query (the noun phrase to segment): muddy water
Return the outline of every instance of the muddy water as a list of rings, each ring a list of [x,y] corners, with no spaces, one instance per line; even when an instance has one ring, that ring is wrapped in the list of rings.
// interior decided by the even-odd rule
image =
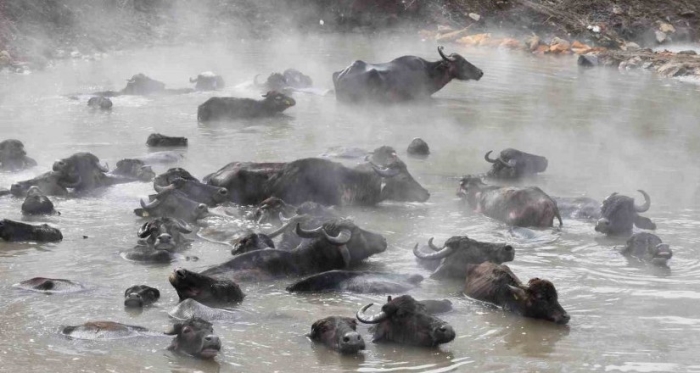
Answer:
[[[216,124],[197,124],[196,107],[211,95],[202,93],[165,97],[119,97],[110,113],[93,113],[86,108],[85,97],[75,101],[62,96],[69,93],[121,88],[130,75],[142,71],[174,88],[187,86],[187,77],[208,69],[221,73],[229,85],[224,94],[253,97],[256,93],[236,85],[250,80],[255,75],[294,66],[312,75],[318,86],[332,87],[330,74],[357,59],[382,62],[407,53],[437,58],[433,43],[327,38],[266,43],[235,42],[218,45],[161,48],[111,55],[94,62],[74,60],[26,76],[0,75],[0,137],[21,139],[40,167],[18,174],[0,174],[1,187],[48,170],[53,161],[79,151],[90,151],[113,166],[119,159],[147,154],[145,139],[151,131],[190,138],[181,165],[200,178],[231,161],[285,161],[322,154],[328,147],[342,145],[371,149],[384,144],[396,147],[412,173],[433,195],[426,204],[386,203],[373,208],[349,208],[342,211],[362,226],[387,236],[388,251],[369,260],[366,269],[429,275],[415,264],[411,247],[434,236],[439,243],[456,234],[478,239],[513,243],[517,252],[511,267],[523,280],[538,276],[555,282],[563,306],[573,318],[567,328],[515,317],[461,295],[461,282],[426,281],[411,294],[418,299],[449,298],[456,310],[443,316],[459,334],[454,342],[432,350],[372,344],[366,326],[359,326],[369,348],[358,357],[344,357],[314,345],[304,335],[314,320],[329,315],[349,315],[368,302],[382,303],[386,296],[345,295],[289,295],[283,290],[289,281],[242,285],[248,298],[234,309],[242,317],[236,322],[214,324],[225,348],[213,363],[168,353],[169,338],[149,337],[110,341],[72,341],[58,335],[58,327],[93,320],[113,320],[163,331],[170,323],[167,313],[178,301],[166,278],[175,266],[199,270],[228,259],[230,247],[197,239],[186,254],[200,257],[198,262],[182,261],[158,267],[124,261],[118,253],[133,246],[141,220],[132,213],[140,198],[152,192],[150,183],[117,185],[77,199],[54,198],[60,216],[26,219],[20,213],[21,199],[0,198],[0,217],[52,224],[61,228],[66,239],[58,244],[0,244],[0,371],[85,371],[326,372],[569,371],[700,371],[700,313],[700,170],[696,161],[700,155],[700,90],[695,86],[604,69],[580,72],[570,58],[545,59],[498,51],[464,50],[459,52],[486,72],[481,82],[453,82],[428,103],[390,107],[360,108],[338,104],[333,97],[301,95],[284,118]],[[513,147],[547,156],[551,162],[546,174],[531,182],[553,195],[603,198],[614,191],[637,197],[636,189],[646,189],[653,201],[647,216],[657,223],[657,234],[675,250],[667,272],[628,262],[615,251],[616,242],[601,240],[590,222],[565,220],[563,230],[511,231],[501,224],[467,211],[454,196],[459,175],[486,171],[485,151]],[[89,291],[70,295],[45,295],[18,291],[10,285],[35,276],[68,278],[86,285]],[[141,313],[127,313],[122,306],[123,290],[136,283],[159,287],[163,298]],[[433,154],[426,160],[412,160],[404,154],[410,139],[420,136],[430,144]],[[212,219],[204,223],[235,230],[247,224],[233,219]]]

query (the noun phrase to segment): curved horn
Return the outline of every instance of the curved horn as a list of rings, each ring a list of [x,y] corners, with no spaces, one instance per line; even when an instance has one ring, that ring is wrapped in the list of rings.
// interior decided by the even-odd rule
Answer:
[[[290,226],[303,218],[304,218],[308,217],[305,215],[296,215],[284,222],[282,226],[278,229],[266,235],[269,236],[267,237],[273,238],[281,234],[287,230],[289,226]],[[280,213],[280,220],[282,220],[282,213]]]
[[[510,162],[506,161],[501,157],[503,156],[499,156],[498,161],[504,165],[505,166],[509,168],[511,168],[515,167],[515,165],[511,165]]]
[[[634,208],[636,212],[646,212],[650,207],[650,198],[648,194],[644,191],[642,190],[637,190],[644,196],[645,200],[645,203],[641,206],[634,205]]]
[[[345,228],[340,231],[338,235],[334,237],[329,235],[325,229],[321,229],[326,239],[333,244],[338,245],[344,245],[349,242],[352,237],[352,233],[350,229]]]
[[[192,227],[187,223],[179,219],[173,219],[176,223],[176,225],[179,231],[183,233],[187,234],[192,232]]]
[[[321,226],[315,229],[309,230],[302,229],[299,223],[297,223],[296,227],[295,232],[299,237],[304,238],[315,238],[319,236],[322,232],[325,234],[325,230],[324,232],[323,226]]]
[[[445,247],[443,244],[443,247],[439,247],[435,246],[433,242],[434,238],[435,237],[432,237],[428,240],[428,244],[431,249],[437,252],[437,251],[441,251]]]
[[[82,179],[80,175],[77,176],[77,181],[73,182],[74,183],[63,182],[59,182],[59,186],[60,185],[65,188],[74,188],[72,189],[79,187],[82,182]]]
[[[356,314],[356,318],[361,322],[367,324],[377,324],[387,319],[388,315],[383,311],[375,315],[369,317],[365,315],[365,311],[371,307],[374,303],[370,303],[359,310]]]
[[[162,202],[156,198],[156,199],[149,204],[147,204],[142,200],[144,199],[140,199],[140,203],[141,207],[145,210],[148,210],[156,207]]]
[[[492,150],[491,150],[487,152],[484,157],[485,160],[490,163],[496,163],[497,161],[497,159],[493,159],[489,158],[489,156],[492,152]]]
[[[347,246],[343,245],[342,245],[338,247],[338,248],[343,259],[344,264],[344,268],[349,268],[351,263],[351,255]]]
[[[375,172],[382,177],[389,178],[391,178],[397,176],[400,172],[400,170],[391,168],[383,168],[377,165],[370,161],[367,162],[372,166],[372,167]]]
[[[109,167],[107,163],[103,166],[96,162],[95,166],[101,171],[107,173],[105,172],[109,172]]]
[[[438,52],[443,59],[444,60],[448,62],[453,62],[453,60],[446,56],[445,55],[443,51],[444,47],[442,46],[438,46]]]
[[[138,237],[143,238],[144,238],[150,235],[151,234],[150,229],[147,229],[147,225],[148,226],[150,222],[145,222],[139,230],[137,234]]]
[[[449,256],[454,252],[453,248],[445,247],[436,252],[429,254],[425,254],[421,252],[418,248],[418,244],[416,244],[413,250],[415,256],[421,259],[434,260],[438,260]]]
[[[162,192],[175,189],[175,186],[172,184],[170,184],[166,186],[160,186],[154,183],[154,190],[159,193],[163,193]]]

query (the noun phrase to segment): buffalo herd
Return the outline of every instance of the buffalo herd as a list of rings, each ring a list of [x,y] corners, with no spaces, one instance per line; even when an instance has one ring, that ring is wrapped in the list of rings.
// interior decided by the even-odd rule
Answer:
[[[143,219],[135,245],[120,255],[133,263],[168,263],[178,260],[197,260],[183,255],[193,241],[188,236],[200,229],[199,221],[212,215],[219,205],[246,211],[241,218],[277,227],[273,232],[250,232],[230,242],[232,258],[198,273],[177,267],[168,278],[181,303],[169,314],[179,321],[166,334],[174,337],[169,349],[202,358],[212,358],[221,350],[221,341],[214,333],[211,320],[236,317],[220,307],[244,301],[245,295],[238,283],[290,278],[289,292],[340,292],[393,294],[409,292],[423,281],[423,276],[355,270],[367,259],[387,251],[387,239],[342,216],[338,206],[374,206],[385,201],[423,203],[432,196],[413,176],[392,147],[384,146],[364,155],[364,161],[352,168],[325,158],[307,158],[273,163],[231,162],[199,180],[182,168],[173,168],[157,176],[149,166],[171,156],[166,152],[152,158],[129,158],[121,160],[112,172],[93,153],[79,152],[54,162],[50,171],[9,186],[11,195],[23,199],[22,212],[30,215],[57,214],[49,196],[79,196],[85,192],[121,183],[153,182],[155,193],[142,200],[133,213]],[[507,148],[496,155],[490,150],[484,157],[490,169],[483,173],[464,176],[457,185],[457,194],[468,209],[512,227],[562,229],[564,218],[591,221],[591,229],[606,235],[628,238],[620,253],[632,259],[665,267],[673,252],[653,233],[633,233],[633,226],[651,231],[657,227],[650,219],[639,215],[650,208],[650,196],[640,190],[645,202],[640,205],[633,198],[614,193],[601,202],[587,198],[554,198],[538,187],[516,186],[547,170],[548,158]],[[429,239],[427,247],[414,246],[413,252],[419,265],[433,273],[429,276],[436,280],[456,279],[463,282],[463,294],[521,316],[567,325],[571,317],[560,304],[555,286],[550,280],[535,278],[523,283],[505,263],[515,260],[515,248],[510,244],[478,241],[466,236],[453,236],[440,245]],[[357,331],[357,322],[371,325],[372,341],[431,347],[452,341],[458,332],[436,315],[453,309],[450,301],[418,300],[407,294],[389,298],[381,307],[362,306],[355,315],[329,316],[314,322],[307,337],[341,353],[352,354],[366,348],[362,334]],[[453,80],[479,80],[484,73],[457,53],[447,55],[439,48],[440,60],[432,62],[415,56],[402,56],[387,63],[370,64],[359,60],[332,76],[338,101],[355,103],[365,101],[394,102],[427,98]],[[199,106],[197,119],[203,121],[272,116],[296,105],[291,95],[313,86],[310,78],[295,69],[273,74],[263,83],[255,79],[255,87],[265,92],[262,100],[214,96]],[[99,92],[88,101],[91,108],[111,109],[110,97],[124,95],[180,94],[195,91],[216,91],[226,87],[221,77],[209,71],[189,80],[195,89],[166,89],[164,84],[142,74],[134,75],[123,90]],[[92,339],[158,334],[141,327],[108,321],[94,321],[62,328],[61,333],[71,338]],[[58,242],[63,238],[61,231],[46,224],[29,224],[5,219],[0,221],[0,238],[6,241]],[[36,166],[19,140],[0,141],[0,170],[11,173]],[[46,292],[79,292],[85,287],[66,279],[34,278],[15,285],[23,290]],[[147,285],[134,285],[124,292],[125,308],[146,308],[160,299],[160,291]],[[148,147],[187,146],[187,139],[154,133],[147,138]],[[408,155],[425,158],[431,154],[427,142],[417,138],[408,147]]]

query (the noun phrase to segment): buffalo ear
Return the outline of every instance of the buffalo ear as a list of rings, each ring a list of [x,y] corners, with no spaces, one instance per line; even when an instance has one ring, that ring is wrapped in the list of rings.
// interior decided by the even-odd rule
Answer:
[[[656,228],[656,224],[654,223],[648,218],[638,215],[637,215],[635,219],[634,223],[638,228],[642,229],[655,230]]]
[[[510,285],[507,285],[513,296],[515,300],[522,301],[526,299],[527,299],[527,293],[524,289]]]
[[[154,288],[151,289],[151,290],[153,293],[155,297],[155,298],[159,299],[160,297],[160,291],[158,289]]]
[[[312,340],[317,340],[320,336],[324,327],[326,321],[327,320],[323,319],[322,320],[318,320],[312,324],[311,331],[308,335]]]

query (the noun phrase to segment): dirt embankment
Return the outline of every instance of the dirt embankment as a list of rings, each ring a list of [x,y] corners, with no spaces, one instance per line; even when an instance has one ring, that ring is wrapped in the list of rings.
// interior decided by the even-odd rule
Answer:
[[[666,68],[678,76],[696,72],[695,57],[684,55],[678,58],[668,53],[655,55],[648,48],[675,42],[696,42],[700,36],[700,1],[693,0],[356,0],[143,0],[24,0],[0,2],[0,67],[20,71],[29,68],[41,68],[54,58],[92,58],[96,53],[158,44],[210,39],[234,34],[240,38],[267,38],[294,28],[300,32],[350,32],[371,33],[400,29],[404,32],[421,30],[420,37],[479,46],[498,46],[544,54],[578,53],[596,57],[583,62],[618,65],[623,62],[623,67],[645,66],[646,61],[657,67],[677,58],[681,68]]]

